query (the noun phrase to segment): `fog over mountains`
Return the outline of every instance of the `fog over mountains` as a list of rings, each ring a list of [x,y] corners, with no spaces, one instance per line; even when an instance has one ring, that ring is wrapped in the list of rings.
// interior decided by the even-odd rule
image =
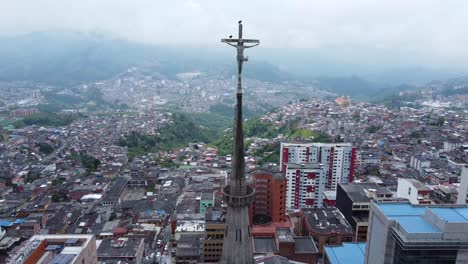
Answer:
[[[151,71],[157,72],[168,78],[174,78],[177,73],[192,71],[201,71],[216,77],[229,77],[235,74],[235,60],[229,47],[214,44],[220,40],[213,39],[213,46],[205,47],[190,47],[141,44],[97,34],[88,34],[64,32],[37,32],[16,36],[0,37],[0,80],[5,81],[23,80],[58,85],[70,85],[105,79],[122,72],[133,66],[146,67]],[[378,60],[382,57],[382,61],[372,61],[358,58],[359,54],[353,55],[349,52],[337,51],[331,55],[330,51],[306,49],[281,49],[263,48],[246,51],[251,58],[246,65],[245,77],[274,82],[289,81],[318,82],[322,88],[341,94],[365,94],[375,92],[382,88],[394,87],[403,84],[422,84],[435,80],[441,80],[462,75],[464,69],[436,69],[433,65],[417,66],[417,62],[398,65],[395,61],[390,62],[387,55],[379,57],[374,51],[372,55]]]

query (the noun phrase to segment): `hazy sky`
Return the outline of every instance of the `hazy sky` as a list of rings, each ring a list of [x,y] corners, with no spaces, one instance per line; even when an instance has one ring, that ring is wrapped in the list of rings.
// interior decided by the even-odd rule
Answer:
[[[259,38],[263,47],[282,48],[338,49],[348,49],[392,51],[401,54],[410,54],[431,61],[439,59],[449,63],[462,64],[468,60],[468,1],[443,0],[439,1],[425,0],[345,0],[341,1],[295,0],[181,0],[124,0],[0,0],[0,34],[14,34],[46,30],[68,30],[90,32],[102,32],[140,42],[164,44],[218,45],[220,38],[236,33],[237,21],[243,19],[245,27],[245,36]]]

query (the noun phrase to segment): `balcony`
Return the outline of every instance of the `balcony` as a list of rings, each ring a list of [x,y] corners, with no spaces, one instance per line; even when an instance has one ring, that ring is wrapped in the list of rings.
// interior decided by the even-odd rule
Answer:
[[[254,200],[254,190],[251,186],[246,186],[246,194],[244,195],[231,195],[230,192],[230,186],[228,185],[223,188],[223,201],[231,206],[236,207],[240,207],[247,206],[253,202]]]

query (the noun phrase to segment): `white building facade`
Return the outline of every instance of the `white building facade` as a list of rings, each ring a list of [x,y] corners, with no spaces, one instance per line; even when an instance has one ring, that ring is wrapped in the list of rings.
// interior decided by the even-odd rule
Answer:
[[[408,199],[410,203],[415,205],[422,204],[431,204],[430,195],[431,190],[419,181],[415,179],[411,179],[399,178],[398,181],[397,192],[397,196],[400,198]]]
[[[326,180],[325,189],[335,191],[339,182],[351,182],[354,180],[354,176],[356,164],[357,149],[352,147],[351,143],[281,143],[280,160],[280,167],[282,172],[286,173],[286,168],[288,163],[300,164],[317,163],[322,164],[325,174]]]
[[[322,207],[323,205],[324,194],[326,182],[325,172],[322,166],[317,163],[299,164],[291,163],[286,164],[285,175],[287,179],[286,206],[289,209],[309,208],[318,207]]]

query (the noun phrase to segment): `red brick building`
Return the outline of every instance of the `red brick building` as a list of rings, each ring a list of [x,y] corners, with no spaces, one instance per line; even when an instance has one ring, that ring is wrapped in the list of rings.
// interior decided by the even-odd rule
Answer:
[[[285,177],[282,173],[264,169],[250,171],[252,182],[252,186],[255,190],[255,199],[250,208],[250,217],[251,223],[267,224],[273,222],[283,222],[287,221],[286,212],[286,188],[287,182]]]

